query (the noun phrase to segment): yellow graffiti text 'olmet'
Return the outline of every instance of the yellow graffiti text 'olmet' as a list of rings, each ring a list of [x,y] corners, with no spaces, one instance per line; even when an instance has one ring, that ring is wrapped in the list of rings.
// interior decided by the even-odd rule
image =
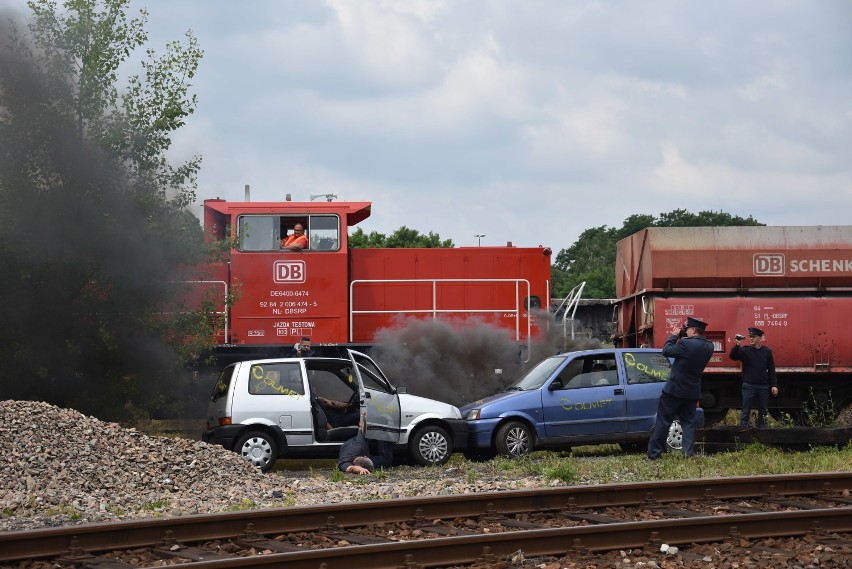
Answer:
[[[292,389],[283,386],[277,383],[273,377],[267,377],[260,381],[265,385],[271,388],[281,394],[296,398],[297,399],[301,398],[302,394]]]
[[[612,403],[613,399],[607,399],[589,402],[572,403],[568,398],[560,398],[560,406],[567,411],[588,411],[596,409],[600,409],[606,407]]]
[[[624,353],[624,362],[628,367],[632,367],[649,377],[664,381],[668,381],[669,372],[669,368],[663,368],[649,367],[646,363],[636,361],[634,354],[630,353]]]
[[[395,413],[397,410],[396,406],[392,405],[374,405],[373,408],[378,411],[384,413],[390,414],[391,413]]]

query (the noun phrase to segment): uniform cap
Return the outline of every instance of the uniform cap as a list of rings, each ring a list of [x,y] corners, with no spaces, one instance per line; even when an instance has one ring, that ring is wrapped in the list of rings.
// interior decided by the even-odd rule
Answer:
[[[703,331],[707,327],[707,323],[697,319],[688,316],[686,324],[687,327],[694,327],[699,329]]]
[[[758,336],[762,337],[764,335],[763,331],[757,328],[752,327],[748,327],[748,335],[751,336]]]

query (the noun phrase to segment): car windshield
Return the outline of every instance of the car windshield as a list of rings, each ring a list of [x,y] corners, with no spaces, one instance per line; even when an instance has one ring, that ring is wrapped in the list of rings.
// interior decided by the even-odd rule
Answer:
[[[540,388],[554,372],[565,360],[566,355],[560,355],[547,358],[539,363],[520,379],[508,387],[506,391],[517,391],[534,390]]]

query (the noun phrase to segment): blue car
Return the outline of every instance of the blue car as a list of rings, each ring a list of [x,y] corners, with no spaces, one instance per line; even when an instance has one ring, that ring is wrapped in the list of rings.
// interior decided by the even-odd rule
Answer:
[[[670,372],[670,361],[658,349],[640,348],[636,349],[602,349],[559,354],[543,360],[503,392],[464,406],[460,410],[469,423],[469,443],[464,455],[476,459],[487,459],[498,454],[509,457],[523,456],[537,449],[569,450],[572,446],[609,443],[618,443],[626,450],[644,450],[654,425],[658,400]],[[678,421],[672,425],[667,442],[670,448],[681,449],[683,431]],[[703,425],[703,413],[699,407],[696,419],[698,429]]]

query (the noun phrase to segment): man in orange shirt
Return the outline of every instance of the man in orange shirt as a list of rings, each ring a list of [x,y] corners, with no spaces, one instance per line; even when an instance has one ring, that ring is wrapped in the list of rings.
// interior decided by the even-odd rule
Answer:
[[[294,227],[293,233],[282,240],[281,247],[283,249],[291,251],[300,251],[308,248],[308,241],[302,224],[297,223]]]

